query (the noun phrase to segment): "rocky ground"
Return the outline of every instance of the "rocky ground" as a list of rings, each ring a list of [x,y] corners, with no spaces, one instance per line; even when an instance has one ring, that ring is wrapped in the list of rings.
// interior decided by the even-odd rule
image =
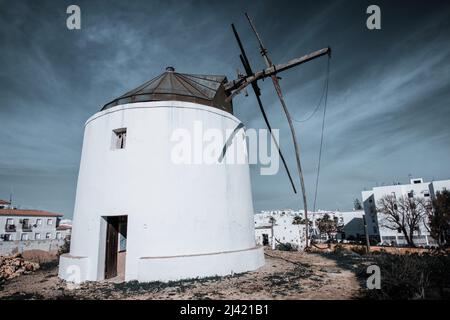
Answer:
[[[5,257],[0,257],[0,283],[1,283],[7,280],[13,279],[22,275],[31,273],[39,269],[40,267],[39,263],[26,260],[21,254],[16,254],[11,256]]]
[[[125,283],[117,283],[110,281],[86,283],[75,289],[71,288],[57,277],[57,265],[47,263],[38,270],[30,274],[25,274],[0,284],[0,299],[233,299],[354,299],[360,297],[361,283],[355,275],[356,265],[352,265],[353,260],[331,254],[276,251],[268,250],[266,254],[266,262],[265,266],[255,271],[221,278],[217,277],[204,279],[198,279],[167,283],[156,282],[146,283],[131,282]]]

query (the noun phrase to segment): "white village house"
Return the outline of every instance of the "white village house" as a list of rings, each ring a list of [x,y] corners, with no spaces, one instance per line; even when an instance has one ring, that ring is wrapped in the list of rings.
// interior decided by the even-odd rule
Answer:
[[[245,154],[246,142],[241,121],[234,116],[231,102],[227,102],[223,85],[227,82],[225,76],[213,76],[182,74],[169,67],[163,74],[107,104],[86,122],[75,204],[70,252],[60,257],[59,277],[74,282],[92,281],[119,276],[125,280],[152,281],[158,280],[165,281],[237,273],[256,269],[264,264],[263,249],[255,245],[252,196],[248,163],[228,163],[227,159],[232,149]],[[178,138],[194,136],[198,122],[206,129],[233,133],[223,145],[215,163],[179,163],[174,160],[174,147],[173,134],[179,128],[183,134]]]
[[[297,211],[289,210],[263,211],[254,215],[255,231],[255,238],[257,244],[274,248],[279,243],[289,243],[296,248],[304,248],[306,243],[305,232],[306,226],[303,224],[293,224],[295,216],[299,216]]]
[[[11,203],[8,201],[0,199],[0,209],[9,209],[11,207]]]
[[[410,179],[410,184],[399,184],[375,187],[371,190],[367,191],[362,191],[362,198],[365,214],[367,218],[368,233],[371,238],[381,242],[382,244],[391,245],[407,245],[406,241],[403,235],[400,231],[390,229],[383,226],[382,217],[377,211],[377,204],[380,199],[387,195],[392,195],[396,197],[419,197],[429,199],[435,198],[437,192],[446,189],[450,190],[450,180],[445,180],[426,182],[421,178]],[[415,244],[420,246],[435,245],[435,240],[431,237],[426,225],[427,221],[421,221],[418,229],[414,235],[413,240]]]
[[[298,248],[305,248],[305,230],[306,226],[303,224],[293,224],[295,216],[304,219],[304,214],[303,210],[296,211],[291,209],[282,210],[262,211],[254,215],[255,231],[256,242],[260,245],[265,245],[273,247],[278,243],[289,243]],[[337,235],[339,240],[347,239],[356,240],[361,239],[365,236],[363,220],[364,212],[359,210],[345,212],[337,211],[321,211],[308,213],[308,219],[313,223],[309,233],[318,240],[320,233],[316,225],[317,220],[322,218],[326,213],[332,219],[337,218],[338,225],[342,227],[342,232]]]
[[[72,227],[71,225],[68,225],[60,223],[60,224],[56,229],[59,238],[60,237],[62,239],[66,239],[70,240],[71,233]]]
[[[365,240],[364,219],[364,210],[342,211],[337,210],[335,211],[331,211],[319,210],[319,211],[311,213],[311,218],[313,226],[312,234],[316,236],[316,239],[321,240],[328,240],[324,234],[320,235],[320,232],[317,226],[317,220],[322,219],[325,215],[329,216],[331,220],[337,219],[337,224],[340,229],[339,233],[332,234],[333,237],[337,238],[337,240]]]
[[[22,252],[28,250],[36,249],[48,251],[56,251],[61,244],[66,232],[58,231],[59,220],[62,215],[55,213],[39,210],[29,210],[8,208],[10,209],[0,209],[0,255],[6,255],[17,252]]]

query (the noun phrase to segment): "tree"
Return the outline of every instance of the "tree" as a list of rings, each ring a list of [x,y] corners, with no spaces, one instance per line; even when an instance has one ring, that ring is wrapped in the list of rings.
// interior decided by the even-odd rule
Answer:
[[[380,224],[381,226],[391,230],[397,230],[403,234],[408,245],[408,246],[415,247],[413,239],[414,232],[418,230],[421,223],[423,223],[431,211],[431,202],[424,198],[404,196],[397,198],[393,195],[386,195],[379,200],[377,204],[377,210],[380,214]]]
[[[339,231],[338,226],[338,218],[336,217],[335,216],[332,220],[329,214],[324,214],[323,218],[317,219],[317,226],[321,234],[327,234],[329,240],[330,238],[331,240],[331,235],[336,233]]]
[[[361,203],[357,197],[354,201],[354,210],[362,210],[363,208],[361,204]]]
[[[269,222],[272,226],[276,223],[276,219],[272,216],[269,218]]]
[[[450,243],[450,191],[446,190],[441,191],[443,192],[436,192],[436,198],[432,201],[433,207],[433,212],[429,214],[428,221],[428,226],[431,236],[438,242],[439,248],[446,244]]]
[[[306,220],[304,219],[300,216],[296,215],[293,219],[292,223],[293,225],[306,224]]]

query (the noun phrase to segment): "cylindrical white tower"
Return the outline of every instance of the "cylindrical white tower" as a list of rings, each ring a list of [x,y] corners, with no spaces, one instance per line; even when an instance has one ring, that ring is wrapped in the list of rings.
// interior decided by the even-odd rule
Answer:
[[[256,269],[264,264],[263,250],[255,246],[253,210],[248,163],[233,161],[235,155],[246,153],[241,122],[232,113],[232,104],[225,101],[226,96],[223,88],[226,78],[222,76],[201,76],[176,73],[171,67],[166,72],[109,103],[86,122],[75,205],[70,253],[61,256],[59,276],[69,281],[78,282],[121,276],[126,280],[152,281],[156,280],[165,281],[237,273]],[[211,147],[212,136],[221,151]],[[209,161],[217,156],[218,160],[214,162]],[[221,134],[225,140],[217,139]]]

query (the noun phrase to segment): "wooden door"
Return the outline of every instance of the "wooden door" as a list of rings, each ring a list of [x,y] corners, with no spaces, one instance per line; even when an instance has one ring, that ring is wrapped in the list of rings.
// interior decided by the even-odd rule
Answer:
[[[117,276],[117,264],[118,242],[118,217],[106,217],[107,223],[106,246],[105,273],[105,279],[113,278]]]

